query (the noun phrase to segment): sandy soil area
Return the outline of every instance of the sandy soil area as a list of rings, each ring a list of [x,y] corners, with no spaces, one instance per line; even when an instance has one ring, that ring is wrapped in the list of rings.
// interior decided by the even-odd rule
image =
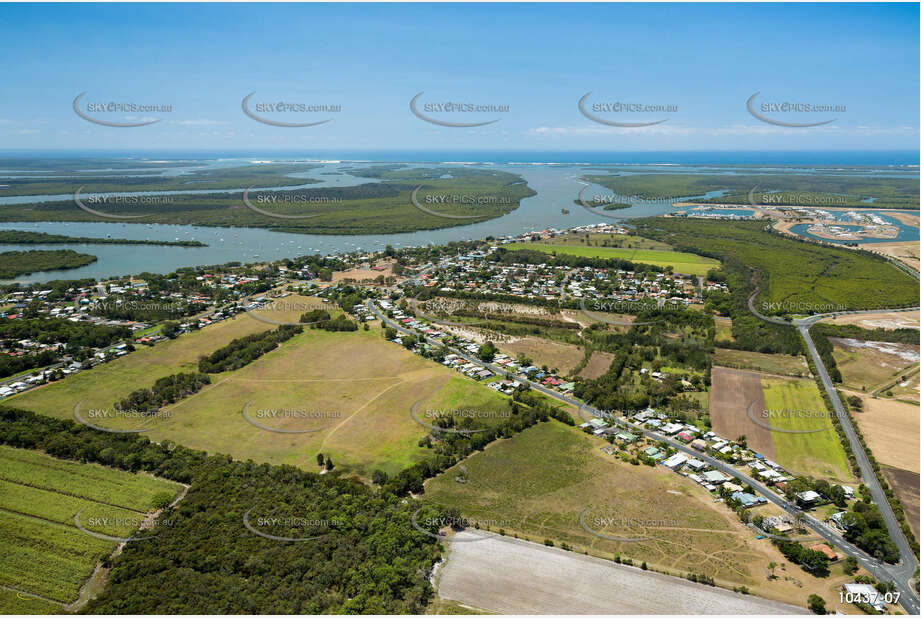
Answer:
[[[875,458],[882,464],[906,470],[916,474],[921,473],[921,465],[918,460],[921,456],[921,423],[917,406],[902,402],[888,399],[875,399],[868,397],[862,397],[864,404],[864,412],[853,414]]]
[[[382,275],[386,278],[393,276],[392,267],[394,263],[388,262],[380,262],[377,266],[383,267],[383,270],[374,270],[368,267],[360,268],[353,268],[346,271],[334,272],[332,276],[332,283],[337,283],[346,279],[352,279],[358,281],[364,281],[373,280]],[[402,281],[405,277],[399,277],[397,281]]]
[[[754,410],[759,411],[764,409],[765,403],[760,374],[752,372],[713,366],[712,372],[712,382],[709,399],[709,407],[713,431],[724,438],[735,439],[741,435],[745,435],[750,448],[770,459],[776,458],[771,430],[754,423],[748,416],[748,406],[755,400]]]
[[[912,312],[898,312],[871,314],[853,314],[840,316],[836,318],[823,320],[823,323],[840,324],[855,324],[863,328],[871,329],[880,328],[888,329],[907,328],[913,328],[918,329],[921,325],[921,319],[917,310]]]
[[[439,596],[494,612],[512,614],[806,614],[805,609],[748,595],[743,595],[673,577],[616,564],[610,561],[493,534],[464,531],[457,536],[461,539],[486,538],[473,542],[452,542],[447,562],[441,572],[438,589]]]

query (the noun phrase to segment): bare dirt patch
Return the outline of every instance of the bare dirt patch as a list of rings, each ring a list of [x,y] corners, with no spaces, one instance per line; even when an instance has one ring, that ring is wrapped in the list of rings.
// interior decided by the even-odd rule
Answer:
[[[332,275],[332,283],[337,283],[349,279],[363,282],[372,281],[380,276],[387,278],[393,276],[393,262],[381,262],[373,267],[369,266],[354,268],[344,271],[334,272]],[[406,277],[401,277],[397,279],[402,281]]]
[[[888,329],[909,328],[913,328],[918,329],[921,325],[921,319],[918,311],[907,311],[905,312],[897,312],[866,314],[855,314],[843,315],[830,320],[822,321],[832,324],[855,324],[863,328],[871,329],[880,328]]]
[[[584,355],[583,350],[574,345],[532,336],[526,336],[510,342],[501,344],[502,351],[514,357],[519,354],[523,354],[531,359],[538,366],[546,365],[550,368],[556,368],[562,374],[567,374],[580,362]]]
[[[868,445],[874,456],[881,464],[907,470],[916,474],[921,473],[921,465],[918,460],[921,455],[921,441],[919,437],[921,430],[918,406],[890,399],[878,399],[862,396],[865,411],[852,414],[866,439]]]
[[[691,611],[696,614],[803,614],[806,610],[794,606],[693,583],[682,579],[624,566],[605,560],[500,536],[478,532],[461,532],[459,538],[486,538],[473,542],[454,542],[440,578],[439,596],[504,614],[677,614]]]
[[[749,447],[768,458],[773,459],[775,454],[771,431],[753,422],[748,416],[748,406],[755,401],[755,409],[764,409],[765,403],[760,377],[757,373],[715,366],[712,370],[712,383],[709,400],[709,408],[713,431],[722,437],[734,439],[742,435],[746,436]]]
[[[921,525],[918,520],[921,516],[921,511],[919,493],[919,482],[921,482],[921,475],[899,468],[883,466],[883,470],[886,477],[903,507],[906,517],[913,532],[917,536],[921,530]]]
[[[613,354],[599,351],[594,351],[584,369],[578,374],[582,377],[590,379],[594,379],[599,377],[607,371],[614,356]]]

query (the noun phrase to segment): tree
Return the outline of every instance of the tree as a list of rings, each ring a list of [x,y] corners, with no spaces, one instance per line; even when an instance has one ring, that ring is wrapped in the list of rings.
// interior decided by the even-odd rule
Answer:
[[[845,560],[843,564],[843,569],[846,574],[851,575],[857,572],[858,568],[858,564],[857,559],[849,555]]]
[[[327,455],[325,467],[327,471],[329,471],[333,470],[334,466],[333,462],[331,457]]]
[[[172,321],[168,321],[163,324],[161,329],[161,333],[166,337],[170,339],[174,339],[179,333],[179,323]]]
[[[811,594],[808,598],[808,607],[813,613],[823,615],[827,613],[825,600],[817,594]]]
[[[775,580],[776,576],[774,572],[776,568],[778,565],[775,561],[771,561],[768,566],[769,569],[771,573],[770,578]]]
[[[485,344],[481,345],[478,352],[478,356],[482,361],[487,362],[492,362],[496,354],[497,350],[495,346],[492,341],[487,341]]]
[[[320,467],[324,466],[324,456],[322,453],[318,453],[317,456],[317,463]]]

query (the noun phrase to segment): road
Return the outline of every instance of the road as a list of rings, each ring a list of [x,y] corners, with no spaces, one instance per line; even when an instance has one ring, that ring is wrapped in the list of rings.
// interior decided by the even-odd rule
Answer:
[[[919,307],[883,310],[842,311],[789,320],[761,314],[755,306],[758,289],[748,297],[748,310],[761,319],[772,323],[795,327],[802,337],[824,388],[856,459],[863,484],[867,486],[888,530],[889,535],[898,548],[901,561],[895,565],[888,565],[884,571],[889,574],[889,579],[897,584],[898,591],[902,593],[902,606],[911,614],[919,614],[919,601],[910,584],[918,567],[918,561],[906,537],[861,443],[833,383],[809,333],[809,328],[822,319],[849,314],[863,314],[917,311]],[[884,581],[874,572],[875,577]]]
[[[896,565],[885,564],[850,543],[829,526],[805,513],[766,486],[730,465],[695,450],[684,444],[666,436],[631,423],[621,418],[615,418],[614,421],[623,426],[640,431],[644,435],[654,440],[663,441],[680,451],[702,460],[719,470],[737,479],[789,513],[801,516],[805,525],[845,553],[851,556],[879,581],[894,581],[900,594],[900,604],[910,614],[918,615],[919,611],[918,597],[909,585],[917,565],[909,546],[907,557],[902,551],[902,545],[898,545],[903,559]],[[520,376],[481,360],[455,348],[449,348],[467,361],[519,382],[527,384],[535,390],[586,412],[595,417],[612,420],[595,408]],[[387,318],[372,301],[368,299],[367,306],[383,323],[404,334],[413,334],[426,341],[424,337]],[[894,519],[888,500],[883,500],[885,505]],[[898,529],[899,536],[907,545],[907,541]],[[872,480],[877,480],[870,467]],[[820,360],[816,367],[824,367]]]

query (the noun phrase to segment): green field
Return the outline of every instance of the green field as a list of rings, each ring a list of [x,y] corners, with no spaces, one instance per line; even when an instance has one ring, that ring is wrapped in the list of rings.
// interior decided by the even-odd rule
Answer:
[[[495,443],[425,483],[425,500],[459,509],[462,515],[498,530],[537,542],[569,543],[574,549],[609,558],[617,554],[673,572],[706,572],[724,583],[752,585],[761,563],[769,560],[750,544],[746,530],[702,488],[660,467],[632,466],[600,451],[605,442],[556,421],[543,422],[506,440]],[[588,526],[606,535],[633,537],[649,536],[652,540],[633,542],[609,540],[592,535],[579,524],[579,516],[587,508]],[[455,478],[465,470],[467,482],[459,483]]]
[[[761,382],[764,394],[766,410],[782,410],[794,413],[771,415],[770,422],[772,427],[798,431],[820,429],[825,430],[798,434],[772,431],[776,460],[781,465],[797,474],[807,475],[846,483],[853,480],[843,448],[815,383],[807,379],[800,380],[762,377]],[[811,412],[814,416],[810,418],[799,411]]]
[[[212,375],[212,384],[195,394],[163,409],[162,415],[142,425],[150,440],[170,439],[185,446],[262,462],[285,463],[316,471],[316,453],[330,455],[338,470],[369,478],[376,468],[392,474],[433,454],[418,443],[429,431],[411,419],[410,409],[418,401],[421,410],[482,409],[491,411],[483,422],[497,419],[508,407],[507,398],[435,362],[422,358],[383,338],[380,331],[331,332],[309,329],[241,369]],[[156,378],[182,371],[195,371],[197,358],[226,344],[230,339],[271,327],[245,314],[133,354],[44,387],[25,392],[10,399],[11,406],[61,418],[72,418],[74,405],[81,401],[81,413],[86,419],[90,410],[112,408],[113,403],[137,388],[151,385]],[[131,420],[104,419],[93,422],[113,428],[133,428]],[[243,417],[243,407],[249,402],[248,415],[264,426],[298,433],[277,432],[256,427]],[[273,319],[292,319],[291,315],[273,311]],[[276,410],[281,416],[260,418],[261,413]]]
[[[59,614],[63,612],[62,605],[50,602],[35,596],[21,592],[0,588],[0,614],[9,615],[38,615]]]
[[[713,364],[732,368],[743,369],[775,374],[799,377],[807,377],[810,373],[804,357],[782,354],[768,354],[723,348],[715,348],[713,356]]]
[[[0,543],[4,553],[0,585],[23,592],[0,595],[0,613],[32,612],[45,613],[53,608],[49,602],[28,597],[29,593],[65,604],[73,602],[98,563],[112,553],[116,545],[115,541],[97,538],[76,527],[75,516],[79,513],[79,525],[93,532],[120,537],[131,537],[148,513],[154,511],[154,500],[159,496],[175,498],[181,489],[180,485],[150,476],[133,474],[100,466],[60,460],[40,452],[0,446]]]
[[[693,254],[673,251],[646,249],[630,249],[626,248],[555,245],[544,243],[512,243],[504,247],[510,250],[529,249],[550,254],[567,255],[573,255],[581,257],[612,258],[628,260],[632,262],[643,263],[665,268],[671,266],[676,273],[699,275],[703,275],[713,268],[719,265],[718,261]]]

